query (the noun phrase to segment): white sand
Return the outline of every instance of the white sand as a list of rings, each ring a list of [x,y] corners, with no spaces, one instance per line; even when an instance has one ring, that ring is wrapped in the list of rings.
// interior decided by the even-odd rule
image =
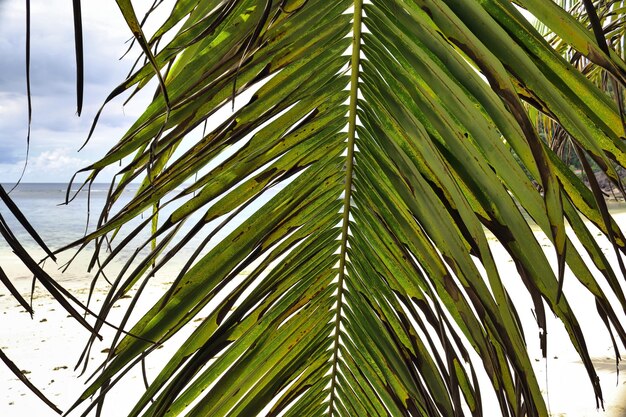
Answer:
[[[597,313],[593,297],[582,286],[571,273],[565,274],[564,293],[577,316],[586,339],[589,352],[599,377],[604,397],[604,410],[596,408],[593,390],[582,362],[569,340],[563,325],[546,306],[548,341],[547,359],[542,358],[539,343],[539,335],[532,310],[532,304],[524,286],[516,275],[516,271],[510,258],[500,245],[493,242],[492,249],[504,282],[517,307],[523,324],[529,351],[539,383],[546,397],[551,416],[560,417],[626,417],[626,365],[619,364],[619,380],[613,347],[609,334]],[[617,268],[614,253],[608,241],[602,239],[601,246],[609,261]],[[546,251],[552,256],[553,249],[546,237],[537,233],[540,242]],[[621,214],[615,217],[621,225],[626,224],[626,216]],[[624,322],[624,313],[620,313],[618,308],[618,317]],[[588,261],[591,270],[595,272],[590,261]],[[552,258],[554,268],[557,262]],[[603,290],[608,286],[600,284]],[[624,351],[618,340],[618,347]]]
[[[104,342],[97,342],[90,354],[89,371],[79,379],[81,368],[75,372],[74,368],[88,339],[89,333],[73,319],[40,286],[33,301],[35,314],[33,319],[13,298],[7,295],[0,297],[0,347],[19,368],[28,372],[27,376],[37,387],[63,411],[67,410],[85,388],[86,377],[104,360],[115,331],[109,328],[103,329]],[[0,366],[0,417],[45,417],[57,415],[37,398],[4,366]],[[123,390],[113,390],[105,408],[105,416],[117,417],[129,411],[134,398],[133,393],[143,392],[143,379],[139,368],[127,375]],[[85,281],[86,264],[83,258],[59,278],[63,285],[81,300],[86,302],[90,280]],[[146,310],[169,285],[155,279],[154,284],[148,287],[137,308],[138,312]],[[16,277],[23,294],[30,295],[30,278],[26,269],[17,264],[11,272]],[[106,284],[101,282],[92,300],[91,309],[97,311],[106,294]],[[122,299],[109,318],[112,323],[119,322],[131,299]],[[155,352],[155,358],[147,361],[149,375],[155,376],[154,363],[164,362],[167,348]],[[70,415],[80,415],[81,407]],[[7,265],[7,259],[0,259],[3,266]],[[55,269],[45,268],[52,273]]]
[[[626,366],[620,365],[621,375],[618,382],[611,341],[596,313],[592,298],[582,290],[571,275],[566,276],[564,292],[577,311],[588,341],[590,352],[600,378],[605,400],[605,411],[596,409],[593,393],[585,371],[573,348],[569,344],[563,327],[548,311],[548,360],[541,359],[536,329],[533,325],[532,306],[509,258],[502,248],[494,242],[493,251],[504,281],[519,308],[521,319],[525,324],[530,354],[543,389],[547,396],[552,417],[626,417]],[[73,369],[87,339],[87,332],[73,320],[40,288],[34,299],[35,316],[33,320],[4,290],[0,292],[0,347],[52,401],[65,411],[84,388],[85,377],[78,379],[79,373]],[[47,417],[56,415],[23,386],[5,367],[0,366],[0,417]],[[138,367],[126,377],[122,390],[113,390],[107,401],[104,417],[124,416],[143,389],[141,372]],[[81,299],[86,300],[88,282],[84,277],[84,260],[80,261],[63,276],[56,274],[63,284]],[[28,272],[12,259],[0,255],[0,262],[16,280],[23,294],[29,294],[30,280]],[[167,286],[168,274],[161,274],[144,296],[139,310],[145,310]],[[153,376],[172,348],[167,347],[156,352],[148,362],[148,374]],[[90,370],[94,369],[105,357],[104,349],[109,346],[105,343],[97,343],[91,353]],[[130,300],[124,299],[114,311],[111,319],[114,323]],[[498,415],[492,400],[486,398],[486,416]],[[95,294],[94,307],[104,298],[105,289],[102,285]],[[609,259],[615,259],[607,241],[603,241],[602,245]],[[626,225],[626,214],[618,214],[619,224]],[[107,329],[103,334],[110,343],[113,332]],[[541,243],[550,251],[546,237],[539,237]],[[70,415],[80,415],[80,408]]]

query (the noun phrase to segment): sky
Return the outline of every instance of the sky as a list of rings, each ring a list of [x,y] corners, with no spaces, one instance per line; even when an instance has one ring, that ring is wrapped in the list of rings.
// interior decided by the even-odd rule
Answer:
[[[71,2],[66,0],[31,1],[31,87],[33,108],[30,152],[23,182],[67,182],[76,171],[103,156],[140,114],[140,110],[145,107],[146,99],[140,98],[123,107],[123,98],[106,106],[93,137],[82,151],[77,151],[85,141],[95,114],[111,90],[125,79],[136,54],[118,60],[127,49],[126,42],[132,35],[114,1],[83,2],[83,18],[85,70],[85,91],[83,112],[80,118],[76,114],[76,102],[74,38]],[[25,66],[25,2],[21,0],[0,0],[0,113],[0,183],[12,183],[18,179],[24,166],[28,123]],[[148,7],[148,2],[139,0],[138,7]],[[101,178],[108,181],[111,177],[110,172]]]

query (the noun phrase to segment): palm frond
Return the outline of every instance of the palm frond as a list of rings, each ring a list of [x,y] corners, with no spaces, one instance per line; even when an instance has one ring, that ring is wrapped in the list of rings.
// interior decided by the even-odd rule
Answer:
[[[144,287],[159,269],[189,245],[198,245],[162,298],[122,336],[118,333],[109,357],[76,405],[96,395],[85,414],[97,406],[123,374],[202,314],[203,320],[170,358],[131,411],[130,416],[339,415],[406,415],[437,416],[484,415],[481,390],[494,390],[503,416],[545,416],[548,412],[528,355],[519,317],[486,237],[492,233],[514,260],[518,275],[533,301],[545,355],[546,306],[561,320],[585,367],[599,403],[603,396],[575,310],[562,287],[565,279],[577,279],[597,301],[599,317],[624,345],[626,334],[617,313],[626,306],[621,283],[581,216],[610,238],[621,264],[626,240],[595,189],[589,190],[539,137],[524,102],[553,118],[571,137],[582,159],[591,159],[619,184],[615,165],[626,166],[621,119],[616,103],[552,47],[509,0],[469,0],[275,1],[229,0],[225,1],[178,1],[161,28],[141,45],[150,62],[135,71],[106,101],[127,90],[145,88],[158,67],[162,81],[152,103],[118,143],[100,160],[86,168],[87,182],[95,180],[102,169],[126,159],[95,231],[70,246],[94,244],[105,265],[155,220],[158,225],[140,247],[159,241],[136,267],[130,262],[114,283],[99,319],[133,286]],[[571,47],[623,83],[626,65],[617,54],[605,53],[592,34],[562,8],[554,19],[552,2],[517,0]],[[233,105],[233,114],[193,144],[184,141],[220,109]],[[145,178],[135,198],[116,212],[115,203],[129,181]],[[552,241],[557,262],[554,269],[529,225],[533,222]],[[156,206],[158,210],[136,226],[125,225]],[[158,42],[178,25],[174,38],[157,52]],[[123,2],[126,20],[138,23],[129,2]],[[247,104],[233,104],[247,90],[253,91]],[[215,230],[232,229],[221,241]],[[488,377],[487,387],[476,376],[484,372]]]

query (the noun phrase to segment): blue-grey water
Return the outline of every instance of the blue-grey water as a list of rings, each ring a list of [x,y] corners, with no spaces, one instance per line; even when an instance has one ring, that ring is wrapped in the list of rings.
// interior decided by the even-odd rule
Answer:
[[[86,229],[93,231],[105,202],[110,184],[93,184],[90,193],[84,191],[78,194],[69,204],[65,204],[67,185],[59,183],[23,183],[11,192],[10,196],[47,245],[54,251],[82,237]],[[30,252],[35,253],[34,258],[38,260],[43,256],[35,243],[3,204],[0,204],[0,213],[24,247]],[[179,265],[191,255],[217,222],[209,224],[188,244],[180,251],[174,262],[178,261]],[[127,261],[130,255],[143,243],[150,240],[149,225],[114,261],[119,265]],[[116,203],[117,210],[130,201],[140,185],[132,183]],[[204,253],[235,229],[236,223],[226,227],[210,240],[202,252]],[[140,224],[142,220],[141,216],[125,226],[112,243],[119,242],[132,227]],[[185,224],[178,233],[178,238],[189,231],[199,216],[197,216]],[[8,244],[0,237],[0,254],[10,251]],[[76,186],[70,190],[72,195],[78,190]],[[148,253],[149,246],[140,253],[144,255]],[[89,245],[85,252],[91,252],[93,245]],[[9,190],[10,186],[5,185],[5,190]],[[166,207],[164,214],[169,213]],[[72,249],[65,253],[72,253]]]
[[[103,207],[110,184],[92,184],[90,195],[85,191],[78,194],[69,204],[65,204],[67,184],[57,183],[21,183],[9,195],[51,249],[56,249],[83,236],[87,226],[87,219],[90,218],[89,226],[92,230]],[[20,241],[27,247],[34,245],[28,235],[4,205],[0,204],[0,212]],[[127,203],[137,189],[138,185],[131,185],[119,200],[121,204]],[[77,186],[70,189],[73,195],[77,190]],[[1,248],[6,247],[6,242],[0,241]],[[6,191],[10,190],[11,186],[3,185]],[[90,210],[90,214],[88,217],[88,205]]]
[[[53,251],[81,238],[86,230],[93,231],[106,200],[110,184],[101,183],[92,185],[90,193],[85,190],[79,193],[69,204],[65,204],[67,185],[59,183],[22,183],[9,194],[44,241]],[[201,253],[204,254],[232,232],[242,222],[270,198],[277,193],[279,189],[272,189],[254,203],[212,237],[202,248]],[[0,203],[0,213],[23,246],[41,257],[43,253],[37,250],[37,246],[5,206]],[[207,225],[186,245],[178,253],[172,264],[183,265],[204,239],[223,219],[217,219]],[[118,266],[127,261],[134,252],[141,244],[150,240],[149,225],[127,247],[115,260]],[[140,184],[131,184],[126,189],[114,207],[114,211],[118,210],[131,200]],[[112,243],[119,242],[133,228],[141,223],[143,217],[139,216],[124,227]],[[175,243],[194,226],[197,220],[201,218],[200,213],[187,221],[181,228],[173,242]],[[0,236],[0,255],[11,250]],[[167,206],[160,217],[162,222],[172,210]],[[70,195],[74,195],[78,186],[71,186]],[[144,255],[149,252],[149,245],[140,253]],[[88,253],[92,250],[92,244],[84,251]],[[67,259],[73,252],[71,250],[65,253]],[[10,186],[4,185],[5,190],[10,190]],[[174,190],[174,195],[183,189]],[[176,204],[172,208],[180,206]]]

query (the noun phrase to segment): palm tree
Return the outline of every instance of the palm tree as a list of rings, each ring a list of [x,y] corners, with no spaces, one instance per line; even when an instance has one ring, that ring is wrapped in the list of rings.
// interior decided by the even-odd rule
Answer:
[[[608,48],[624,60],[625,31],[626,27],[621,11],[624,5],[622,0],[604,0],[595,3],[598,10],[597,17],[591,17],[586,13],[588,3],[569,0],[560,0],[556,2],[590,30],[596,34],[597,39],[603,38]],[[605,71],[601,66],[597,65],[572,47],[556,33],[552,32],[538,21],[537,26],[554,49],[558,51],[573,65],[601,89],[614,98],[618,104],[623,101],[623,88],[610,72]],[[529,106],[530,112],[536,114],[540,134],[544,136],[551,148],[567,163],[582,168],[574,145],[570,142],[568,132],[554,119],[543,114],[540,110]],[[623,103],[619,114],[624,112]],[[594,175],[592,180],[596,180]]]
[[[97,395],[86,411],[103,408],[105,395],[121,376],[201,314],[204,319],[148,385],[130,416],[323,415],[333,416],[396,415],[444,416],[483,415],[480,390],[494,390],[503,416],[545,416],[549,415],[528,355],[517,312],[494,260],[486,235],[492,233],[512,257],[521,280],[533,301],[545,355],[546,306],[561,320],[586,369],[598,402],[603,397],[576,313],[562,289],[567,267],[595,299],[600,318],[623,345],[626,334],[617,312],[626,307],[621,280],[626,239],[610,215],[598,187],[587,188],[540,138],[524,104],[528,104],[560,124],[571,137],[583,164],[595,163],[619,185],[615,166],[626,166],[623,122],[617,103],[549,45],[520,11],[525,8],[568,45],[624,86],[626,62],[558,4],[543,0],[233,0],[177,1],[168,18],[149,39],[129,0],[117,2],[146,60],[107,99],[146,87],[153,78],[159,87],[146,111],[104,157],[83,170],[88,186],[105,167],[122,163],[95,231],[65,248],[95,244],[93,263],[104,267],[147,228],[151,236],[140,244],[149,254],[134,256],[114,282],[94,328],[99,331],[113,304],[135,286],[137,299],[161,267],[191,244],[194,250],[167,291],[139,321],[114,338],[111,353],[77,403]],[[613,243],[621,273],[615,272],[582,218],[594,224]],[[553,269],[530,226],[534,222],[552,242],[558,265]],[[194,142],[189,139],[222,108],[232,107],[232,113]],[[117,211],[114,205],[127,185],[138,178],[144,182],[133,199]],[[487,385],[477,382],[477,368],[487,373]],[[235,222],[231,232],[220,241],[216,234]],[[120,326],[126,328],[132,306]],[[150,215],[129,226],[145,212]]]

